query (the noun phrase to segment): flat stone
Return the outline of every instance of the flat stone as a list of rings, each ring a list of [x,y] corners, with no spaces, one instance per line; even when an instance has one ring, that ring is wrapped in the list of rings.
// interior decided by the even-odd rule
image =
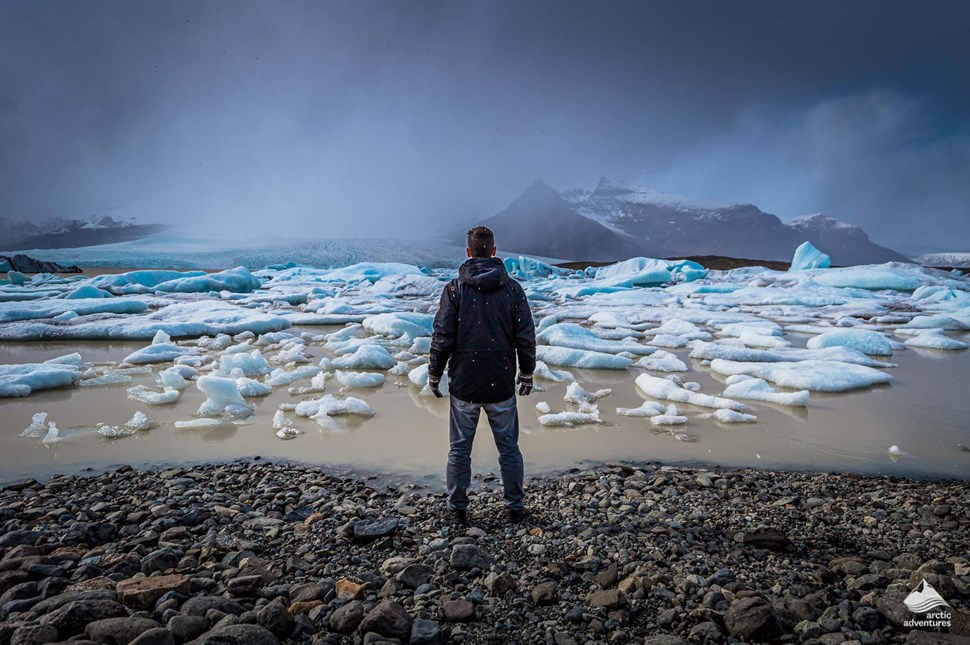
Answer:
[[[467,622],[474,619],[476,608],[474,604],[464,599],[452,599],[444,602],[442,606],[442,611],[444,619],[449,622]]]
[[[748,641],[769,639],[780,634],[783,630],[771,604],[759,597],[745,597],[734,602],[724,614],[724,624],[729,633],[733,636]]]
[[[589,607],[594,608],[605,608],[610,609],[624,606],[626,603],[624,596],[618,589],[610,589],[596,591],[589,595],[588,600]]]
[[[150,629],[144,632],[131,642],[130,645],[175,645],[174,635],[168,629],[162,628]]]
[[[398,517],[393,516],[385,519],[365,519],[354,522],[353,527],[353,536],[355,541],[362,542],[367,542],[391,535],[397,530],[400,520]]]
[[[359,633],[364,634],[373,632],[386,637],[397,638],[403,642],[409,638],[412,626],[412,619],[404,608],[398,603],[385,600],[372,609],[364,618],[359,626]]]
[[[120,617],[100,620],[87,624],[84,634],[93,641],[109,645],[114,645],[118,643],[129,643],[146,631],[160,627],[159,623],[148,618],[126,617]]]
[[[190,593],[190,580],[187,576],[179,574],[153,576],[142,578],[134,578],[118,582],[116,586],[119,601],[123,604],[139,609],[148,610],[153,609],[158,599],[167,593],[176,592],[185,595]]]
[[[785,534],[778,530],[773,528],[761,528],[745,533],[742,540],[745,545],[777,551],[782,551],[792,547],[792,542]]]
[[[436,621],[425,619],[417,619],[413,621],[409,645],[438,645],[441,637],[441,630],[439,625]]]
[[[538,606],[554,604],[558,599],[558,585],[554,582],[550,581],[537,584],[533,589],[531,593],[533,604]]]
[[[450,559],[450,563],[453,568],[460,570],[469,570],[474,568],[485,569],[489,568],[494,562],[494,558],[476,545],[466,544],[460,544],[453,547]]]
[[[258,625],[246,624],[235,624],[215,628],[194,641],[191,645],[279,645],[280,641],[272,632]]]
[[[364,617],[364,610],[361,601],[352,601],[340,607],[331,614],[328,620],[328,624],[331,630],[343,634],[350,634],[359,626]]]
[[[345,578],[337,581],[336,586],[337,599],[345,601],[360,600],[366,596],[364,585]]]

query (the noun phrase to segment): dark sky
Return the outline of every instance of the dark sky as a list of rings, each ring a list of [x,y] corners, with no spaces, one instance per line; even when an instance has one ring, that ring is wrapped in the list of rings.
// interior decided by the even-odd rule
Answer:
[[[754,203],[784,219],[820,211],[864,226],[875,240],[906,249],[970,248],[970,2],[819,1],[805,2],[547,2],[543,1],[337,2],[6,0],[0,4],[0,217],[36,219],[102,213],[248,234],[265,227],[274,235],[425,235],[488,216],[504,207],[537,176],[558,188],[592,187],[601,174],[676,193]]]

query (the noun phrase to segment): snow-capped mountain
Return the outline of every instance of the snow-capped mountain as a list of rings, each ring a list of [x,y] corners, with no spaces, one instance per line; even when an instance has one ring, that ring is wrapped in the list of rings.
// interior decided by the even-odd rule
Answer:
[[[507,251],[568,259],[596,261],[611,261],[646,254],[648,249],[641,241],[605,225],[601,222],[577,213],[561,195],[542,180],[538,178],[525,192],[505,209],[480,223],[494,230],[500,254]],[[466,228],[451,235],[452,241],[465,245]]]
[[[755,205],[708,201],[675,195],[602,178],[594,191],[572,190],[561,194],[573,211],[646,248],[649,255],[656,257],[673,257],[713,255],[760,260],[790,260],[796,247],[806,240],[830,256],[835,265],[866,264],[893,260],[907,262],[909,258],[872,242],[861,228],[823,215],[812,215],[787,224],[774,215],[764,212]]]
[[[38,222],[8,220],[0,218],[0,250],[11,251],[30,249],[70,248],[128,241],[142,238],[164,230],[164,226],[152,224],[139,224],[133,220],[119,220],[108,215],[97,215],[87,219],[52,218]]]
[[[970,252],[944,252],[940,253],[932,253],[920,255],[916,260],[924,266],[937,267],[970,268]]]

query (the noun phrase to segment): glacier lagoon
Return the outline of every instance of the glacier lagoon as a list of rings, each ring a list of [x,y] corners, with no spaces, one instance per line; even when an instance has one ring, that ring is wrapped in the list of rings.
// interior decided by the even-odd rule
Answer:
[[[970,401],[963,395],[970,372],[970,352],[963,350],[970,328],[970,280],[963,276],[896,264],[783,273],[753,267],[717,273],[689,263],[639,259],[603,271],[565,272],[525,257],[506,262],[530,296],[547,365],[536,376],[542,390],[519,400],[523,451],[531,472],[552,471],[598,461],[696,463],[970,479]],[[0,440],[0,479],[123,465],[167,464],[263,456],[390,474],[441,477],[447,450],[447,402],[428,396],[422,378],[431,315],[450,269],[423,269],[404,263],[366,263],[328,270],[294,267],[215,273],[120,272],[97,277],[36,276],[0,286],[0,390],[19,395],[0,397],[4,422]],[[483,421],[473,460],[478,472],[495,472],[495,453]],[[232,405],[200,390],[199,378],[210,376],[240,395]],[[57,426],[56,436],[20,436],[42,412]],[[593,400],[566,396],[573,380],[586,392],[611,391]],[[151,430],[124,428],[138,411],[155,421]],[[87,286],[106,292],[99,298],[66,298]],[[173,403],[146,405],[145,392]],[[561,425],[562,412],[571,412],[579,422]],[[52,371],[63,380],[44,383]],[[16,373],[34,373],[22,383]]]

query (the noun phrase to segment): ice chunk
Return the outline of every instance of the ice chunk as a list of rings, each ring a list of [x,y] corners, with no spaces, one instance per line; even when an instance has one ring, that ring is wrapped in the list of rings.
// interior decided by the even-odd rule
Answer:
[[[711,334],[705,331],[698,329],[696,325],[686,320],[678,319],[669,319],[659,327],[647,331],[648,334],[659,335],[678,336],[688,340],[711,340]]]
[[[639,257],[598,268],[595,274],[596,281],[606,286],[619,287],[650,286],[657,286],[672,282],[674,270],[690,269],[699,272],[692,277],[699,277],[706,272],[702,266],[691,261],[675,262]]]
[[[162,405],[175,402],[180,397],[180,391],[175,389],[167,388],[160,392],[143,385],[137,385],[127,390],[127,395],[129,399],[137,401],[147,405]]]
[[[757,421],[757,416],[738,412],[728,409],[718,409],[713,414],[714,419],[722,423],[753,423]]]
[[[272,393],[272,386],[254,379],[234,375],[235,380],[240,394],[246,398],[267,396]]]
[[[423,364],[411,370],[408,374],[408,378],[411,383],[421,388],[421,395],[432,396],[433,394],[428,386],[428,364]],[[449,381],[447,372],[445,372],[439,385],[439,391],[444,395],[448,395],[448,383]]]
[[[100,387],[104,386],[126,384],[132,382],[132,377],[128,375],[109,372],[96,377],[81,380],[76,384],[80,387],[88,388],[89,387]]]
[[[649,341],[649,344],[656,347],[677,348],[686,347],[689,341],[685,338],[679,336],[675,336],[663,334],[657,334]]]
[[[653,371],[668,372],[686,372],[688,369],[685,363],[670,352],[660,350],[650,355],[640,358],[633,366]]]
[[[79,300],[45,299],[26,302],[0,302],[0,323],[53,318],[63,313],[72,311],[81,316],[106,313],[123,314],[137,314],[147,310],[148,306],[145,302],[127,299],[89,299]],[[17,339],[15,335],[8,339]]]
[[[612,394],[612,389],[608,388],[600,389],[593,392],[586,391],[578,382],[574,381],[567,386],[566,392],[563,398],[567,401],[576,404],[588,404]]]
[[[536,403],[535,407],[538,413],[543,414],[547,414],[551,413],[551,406],[545,401]]]
[[[336,370],[335,375],[338,382],[345,387],[350,388],[373,387],[377,387],[381,385],[385,382],[386,378],[383,374],[371,372],[360,372]]]
[[[698,342],[693,346],[690,356],[697,359],[708,360],[722,359],[737,362],[765,363],[809,361],[807,360],[851,363],[871,367],[894,367],[892,363],[881,362],[853,349],[837,346],[820,349],[778,348],[772,350],[756,349],[713,343]]]
[[[158,381],[163,387],[180,390],[190,385],[189,381],[184,378],[183,373],[183,369],[192,369],[185,366],[173,366],[159,372],[158,377]]]
[[[365,401],[352,397],[348,397],[344,399],[338,399],[328,394],[319,399],[301,402],[296,405],[295,413],[299,416],[308,417],[324,428],[334,428],[330,417],[342,415],[372,416],[376,413]]]
[[[917,348],[924,348],[942,350],[963,350],[968,348],[968,344],[945,335],[942,330],[938,330],[929,331],[918,334],[905,341],[906,346]]]
[[[791,345],[790,342],[778,336],[767,334],[762,334],[757,329],[745,330],[740,332],[737,337],[745,347],[772,348],[787,347]]]
[[[311,360],[306,354],[306,346],[301,342],[293,342],[277,353],[273,358],[278,362],[286,364],[289,363],[307,363]]]
[[[128,436],[135,434],[135,431],[123,426],[111,426],[104,424],[100,424],[97,431],[100,436],[113,439]]]
[[[537,334],[537,340],[544,344],[559,347],[612,354],[627,352],[637,355],[644,355],[651,354],[654,350],[635,341],[621,341],[607,340],[600,338],[588,329],[574,323],[558,323],[548,327]]]
[[[366,289],[367,293],[384,294],[400,297],[438,295],[443,287],[442,282],[436,278],[420,274],[385,276]]]
[[[66,364],[49,361],[44,363],[34,364],[16,364],[0,365],[0,397],[17,397],[30,395],[33,391],[70,385],[80,379],[80,368],[75,364]]]
[[[665,409],[663,405],[657,402],[651,401],[644,401],[638,408],[626,408],[620,407],[616,408],[616,413],[621,416],[638,417],[654,417],[663,414]]]
[[[196,380],[196,387],[207,397],[198,410],[198,415],[209,416],[246,417],[252,413],[252,409],[245,401],[234,379],[220,377],[213,375],[205,375]]]
[[[630,358],[602,352],[544,345],[540,345],[536,349],[538,359],[550,365],[579,368],[596,369],[613,369],[624,370],[634,362]]]
[[[811,280],[815,283],[830,287],[863,289],[876,291],[881,290],[892,290],[906,292],[912,292],[921,285],[920,279],[914,275],[904,270],[896,268],[904,266],[891,264],[872,266],[863,266],[831,269],[811,274]]]
[[[891,457],[895,458],[899,458],[905,453],[900,449],[898,445],[891,445],[888,451]]]
[[[20,436],[32,438],[39,438],[44,436],[47,431],[46,421],[49,413],[43,412],[32,414],[32,420],[30,426],[23,431]]]
[[[668,405],[662,414],[650,417],[651,424],[655,426],[685,425],[689,419],[685,416],[681,415],[679,411],[675,405]]]
[[[364,344],[351,354],[346,354],[333,359],[330,363],[332,367],[344,369],[389,369],[395,365],[396,361],[384,347],[376,344]]]
[[[845,329],[841,330],[825,332],[808,340],[807,347],[811,349],[819,349],[836,346],[846,347],[869,355],[888,356],[892,355],[893,350],[891,342],[883,335],[873,331],[864,329]]]
[[[293,439],[302,434],[302,431],[293,427],[286,427],[277,429],[276,436],[284,440],[288,440]]]
[[[93,299],[110,298],[114,297],[112,293],[99,289],[92,285],[84,285],[70,292],[63,297],[66,299]]]
[[[598,406],[594,405],[582,406],[579,411],[565,411],[557,413],[542,414],[538,418],[539,423],[544,426],[555,427],[571,427],[579,425],[583,425],[598,424],[602,423]]]
[[[503,260],[506,269],[509,274],[517,278],[531,280],[566,274],[571,271],[525,256],[506,256]]]
[[[187,421],[176,421],[173,426],[177,429],[206,429],[218,427],[224,424],[226,422],[221,419],[211,418],[200,418]]]
[[[123,361],[131,365],[162,363],[172,361],[179,357],[197,355],[198,349],[191,347],[182,347],[169,342],[169,335],[160,329],[153,340],[151,345],[131,353]]]
[[[150,431],[158,426],[157,422],[148,417],[147,415],[140,411],[136,411],[130,420],[125,424],[124,428],[134,431]]]
[[[408,363],[403,361],[398,361],[396,365],[389,369],[388,372],[393,375],[399,376],[407,374],[411,371],[412,367]]]
[[[970,324],[961,321],[953,317],[945,315],[933,315],[931,316],[915,316],[904,326],[905,328],[922,329],[936,329],[950,331],[965,331],[970,330]]]
[[[415,339],[413,343],[408,351],[415,354],[426,354],[430,352],[431,346],[431,337],[420,337]]]
[[[717,359],[712,361],[711,366],[712,371],[725,375],[745,374],[766,380],[785,387],[821,392],[840,392],[869,387],[876,384],[891,383],[893,379],[891,375],[873,368],[855,364],[831,361],[808,360],[799,362],[765,363],[748,363]]]
[[[413,312],[396,312],[392,313],[384,313],[366,317],[362,322],[364,329],[376,335],[395,338],[404,337],[411,341],[422,336],[431,336],[433,332],[433,323],[434,319],[432,315]]]
[[[730,398],[762,401],[782,405],[802,407],[807,406],[809,399],[809,390],[801,390],[794,392],[779,392],[763,379],[738,374],[728,377],[728,387],[724,390],[723,395]],[[741,376],[746,377],[739,380],[734,380]]]
[[[535,369],[533,374],[535,378],[543,379],[555,382],[575,381],[574,375],[570,372],[565,370],[552,370],[544,361],[537,360]]]
[[[75,319],[79,317],[79,315],[76,311],[70,310],[72,311],[66,311],[51,318],[55,321],[67,321]]]
[[[642,373],[635,380],[636,386],[644,393],[654,398],[664,400],[690,404],[702,407],[717,408],[725,408],[743,412],[745,406],[741,402],[687,390],[670,380]]]
[[[48,425],[48,430],[42,440],[42,443],[47,444],[55,443],[61,441],[61,439],[58,428],[54,422],[50,421]]]
[[[240,266],[235,268],[215,273],[189,277],[183,277],[163,282],[155,286],[155,291],[166,292],[191,293],[201,293],[213,291],[225,291],[241,293],[250,292],[260,289],[261,284],[260,280],[254,276],[244,267]]]
[[[301,379],[313,377],[320,373],[320,367],[312,365],[310,366],[301,366],[289,371],[282,368],[275,368],[265,379],[265,383],[271,386],[276,387],[290,384]]]
[[[830,257],[817,249],[810,242],[806,241],[796,248],[789,270],[791,272],[803,271],[810,269],[826,269],[830,267],[831,263]]]
[[[270,367],[258,349],[254,349],[248,352],[226,353],[220,357],[220,369],[227,373],[237,368],[242,370],[245,376],[249,377],[262,375],[270,372]]]

